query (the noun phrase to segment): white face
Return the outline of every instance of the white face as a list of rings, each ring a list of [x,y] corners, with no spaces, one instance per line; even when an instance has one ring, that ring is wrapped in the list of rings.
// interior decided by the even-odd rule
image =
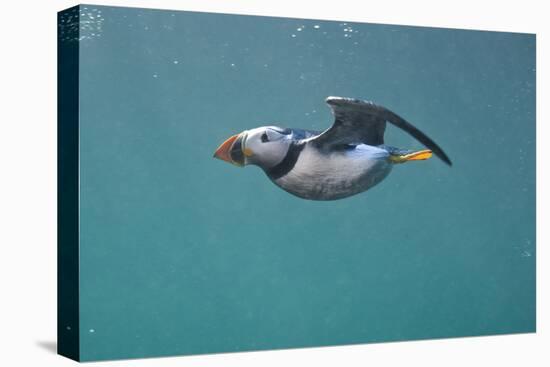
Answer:
[[[254,164],[266,168],[270,168],[278,164],[283,160],[287,153],[292,140],[292,136],[290,130],[281,128],[274,126],[265,126],[243,132],[244,136],[242,149],[245,156],[245,164]]]

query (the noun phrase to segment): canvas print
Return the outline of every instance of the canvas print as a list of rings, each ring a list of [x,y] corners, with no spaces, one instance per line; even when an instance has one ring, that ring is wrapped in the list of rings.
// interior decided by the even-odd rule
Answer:
[[[80,5],[58,13],[58,353],[78,361],[88,361],[338,345],[535,332],[535,75],[535,35],[527,34],[133,8]]]

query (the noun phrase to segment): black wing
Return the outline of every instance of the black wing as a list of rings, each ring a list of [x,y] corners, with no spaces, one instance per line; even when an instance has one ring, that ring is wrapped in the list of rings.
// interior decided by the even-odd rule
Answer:
[[[451,161],[442,149],[431,139],[411,124],[396,114],[384,107],[375,104],[371,102],[348,98],[336,97],[328,97],[325,102],[331,107],[335,120],[332,126],[323,132],[311,141],[320,148],[325,149],[329,149],[343,145],[364,144],[375,146],[384,144],[384,134],[387,121],[410,134],[429,149],[447,164],[452,165]]]

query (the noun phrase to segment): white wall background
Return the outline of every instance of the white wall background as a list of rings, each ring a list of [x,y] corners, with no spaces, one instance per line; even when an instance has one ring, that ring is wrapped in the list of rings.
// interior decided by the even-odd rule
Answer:
[[[73,1],[33,1],[3,1],[0,23],[0,93],[0,366],[66,366],[74,363],[55,354],[56,324],[56,11],[77,4]],[[101,363],[115,366],[250,366],[315,365],[377,366],[392,365],[453,366],[541,366],[550,363],[549,311],[548,230],[549,216],[547,191],[549,187],[547,153],[549,110],[549,22],[543,0],[491,1],[366,0],[342,1],[224,0],[137,0],[119,1],[91,1],[100,4],[310,18],[537,33],[538,179],[537,185],[538,205],[538,330],[536,334],[323,348],[139,360]]]

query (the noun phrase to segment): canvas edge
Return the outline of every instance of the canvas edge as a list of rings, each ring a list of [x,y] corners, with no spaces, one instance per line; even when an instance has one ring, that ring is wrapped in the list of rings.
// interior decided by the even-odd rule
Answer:
[[[57,249],[57,354],[80,362],[79,284],[79,41],[79,5],[58,12],[57,17],[57,108],[58,116],[57,139],[57,161],[58,165],[57,178],[57,205],[58,209],[57,220],[57,230],[58,234]],[[73,15],[70,27],[64,24],[69,14]]]

